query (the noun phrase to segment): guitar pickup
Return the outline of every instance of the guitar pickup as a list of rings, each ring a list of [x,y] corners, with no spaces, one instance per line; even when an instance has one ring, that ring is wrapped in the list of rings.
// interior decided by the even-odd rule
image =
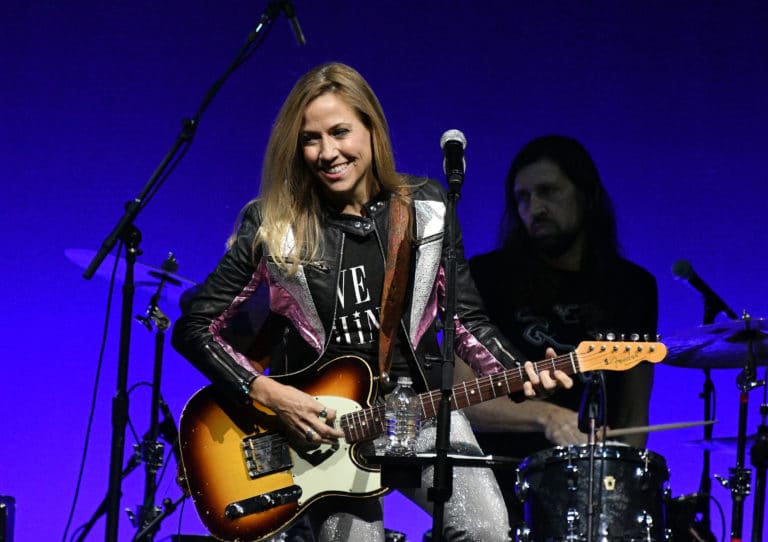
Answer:
[[[292,460],[290,454],[290,449],[286,438],[280,434],[267,432],[243,438],[242,447],[247,473],[251,480],[262,476],[288,469],[292,467]]]
[[[228,519],[233,520],[238,519],[251,514],[259,513],[290,502],[298,501],[302,494],[302,489],[296,485],[291,486],[231,503],[226,506],[224,514]]]

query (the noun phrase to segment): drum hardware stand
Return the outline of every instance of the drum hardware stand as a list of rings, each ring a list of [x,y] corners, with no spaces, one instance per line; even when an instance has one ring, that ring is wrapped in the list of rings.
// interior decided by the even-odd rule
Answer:
[[[169,510],[172,500],[164,499],[166,513],[162,514],[163,510],[154,504],[157,487],[156,475],[163,465],[164,445],[157,439],[160,433],[159,410],[163,410],[166,420],[162,423],[171,423],[175,429],[168,407],[161,398],[160,389],[165,333],[170,328],[170,319],[163,313],[158,304],[163,288],[167,282],[174,283],[175,279],[165,274],[158,274],[160,280],[157,290],[151,298],[145,316],[137,316],[136,320],[140,322],[151,332],[154,324],[157,330],[155,337],[155,346],[150,414],[150,426],[142,441],[136,448],[141,459],[145,464],[145,487],[143,504],[138,508],[138,517],[129,510],[128,514],[132,524],[140,530],[132,541],[139,542],[151,542],[159,527],[159,520],[171,513],[176,506]],[[171,252],[162,265],[162,270],[172,274],[179,268],[174,256]],[[178,451],[178,434],[171,442],[174,452]]]
[[[602,371],[595,371],[590,374],[590,379],[584,390],[580,407],[578,421],[580,431],[588,435],[589,470],[588,489],[587,524],[587,542],[592,542],[594,534],[594,527],[595,505],[594,501],[595,479],[595,454],[598,428],[605,426],[605,410],[604,377]]]
[[[768,464],[768,426],[766,426],[766,418],[768,414],[768,367],[764,369],[763,390],[763,401],[760,407],[761,420],[755,440],[750,450],[751,464],[756,468],[755,488],[753,507],[752,542],[762,542],[763,538],[763,526],[765,506],[766,474],[766,468]]]
[[[710,451],[705,445],[703,453],[703,467],[695,510],[696,515],[694,521],[690,527],[697,535],[709,540],[715,539],[711,533],[711,516],[710,501],[712,484],[711,477],[711,470]],[[721,312],[725,315],[734,320],[738,319],[736,314],[720,297],[715,294],[706,295],[702,292],[704,303],[703,325],[713,324],[717,315]],[[703,390],[699,396],[704,399],[704,422],[714,421],[714,414],[711,410],[715,391],[711,375],[710,368],[706,367],[704,371],[705,378]],[[704,441],[712,441],[713,425],[704,425]],[[701,520],[695,520],[698,516]]]
[[[745,366],[736,379],[739,390],[739,412],[737,438],[737,460],[736,467],[729,469],[729,477],[727,481],[716,476],[722,485],[731,491],[732,501],[732,512],[731,541],[736,542],[742,540],[744,499],[750,494],[751,469],[744,468],[745,459],[747,434],[747,423],[749,399],[749,392],[760,386],[765,386],[765,381],[756,381],[756,363],[753,346],[754,340],[754,331],[751,327],[751,317],[744,311],[742,318],[747,345],[747,354]]]
[[[254,30],[249,33],[245,44],[222,76],[209,89],[193,118],[182,119],[182,128],[172,146],[139,194],[126,205],[125,212],[111,232],[107,236],[83,274],[84,279],[90,279],[119,239],[126,244],[126,267],[121,318],[120,352],[118,358],[117,389],[112,406],[112,437],[109,472],[108,500],[105,542],[117,542],[119,509],[121,495],[122,467],[128,411],[127,385],[130,333],[134,287],[134,266],[141,236],[134,223],[140,212],[149,202],[188,150],[193,140],[202,115],[231,74],[249,59],[264,40],[278,16],[282,13],[289,19],[300,46],[305,42],[290,0],[277,0],[270,2]]]

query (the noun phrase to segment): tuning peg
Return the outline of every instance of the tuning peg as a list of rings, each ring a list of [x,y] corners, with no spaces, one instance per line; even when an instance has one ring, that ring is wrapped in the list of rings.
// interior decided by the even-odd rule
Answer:
[[[645,342],[649,342],[650,340],[650,335],[646,333],[647,334],[643,334],[643,339]]]
[[[632,333],[630,336],[630,340],[634,342],[635,342],[639,341],[640,337],[639,334],[635,333]]]
[[[620,335],[620,341],[624,342],[625,340],[625,334],[623,333],[621,334]]]
[[[610,332],[606,334],[605,338],[609,341],[613,341],[616,339],[616,335],[614,333]]]
[[[604,337],[605,336],[601,333],[597,333],[596,336],[596,340],[599,341],[603,341]]]

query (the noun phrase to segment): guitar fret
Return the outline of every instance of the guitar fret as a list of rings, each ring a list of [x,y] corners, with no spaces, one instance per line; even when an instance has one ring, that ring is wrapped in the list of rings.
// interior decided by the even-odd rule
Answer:
[[[356,432],[355,413],[354,412],[346,414],[342,417],[342,426],[345,433],[345,438],[350,442],[354,442],[356,439]]]
[[[479,395],[480,401],[483,401],[482,389],[480,385],[480,384],[483,379],[484,378],[478,378],[476,381],[476,385],[477,391]]]
[[[506,386],[506,375],[502,372],[491,377],[491,391],[494,398],[500,396],[504,394],[503,387]]]
[[[425,410],[426,417],[431,417],[435,415],[437,411],[436,406],[434,400],[434,396],[432,392],[429,392],[428,395],[430,401],[430,405],[431,411],[427,412]]]
[[[465,406],[468,404],[471,404],[470,398],[470,394],[472,393],[467,387],[467,383],[465,380],[462,384],[463,394],[464,400],[462,404]],[[456,404],[460,404],[458,400]]]

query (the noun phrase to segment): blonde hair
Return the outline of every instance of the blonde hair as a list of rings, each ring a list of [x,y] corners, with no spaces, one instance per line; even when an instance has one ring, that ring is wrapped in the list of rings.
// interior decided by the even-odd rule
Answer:
[[[319,184],[304,161],[300,140],[304,112],[309,103],[321,95],[332,93],[341,99],[354,110],[371,134],[373,176],[385,191],[396,193],[403,184],[403,179],[396,172],[386,119],[378,99],[364,78],[352,67],[339,63],[328,63],[314,68],[299,79],[284,102],[276,118],[265,153],[259,198],[262,202],[263,220],[254,243],[264,242],[276,263],[294,274],[299,264],[316,259],[322,250],[321,215],[323,207]],[[282,245],[290,230],[293,235],[293,244],[289,248]]]

